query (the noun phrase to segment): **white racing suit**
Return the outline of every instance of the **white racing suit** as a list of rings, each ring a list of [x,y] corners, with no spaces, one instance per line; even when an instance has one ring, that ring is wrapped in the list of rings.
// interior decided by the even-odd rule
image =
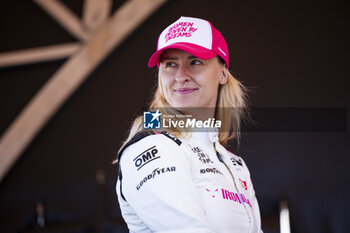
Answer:
[[[129,228],[130,232],[189,233],[252,233],[261,232],[260,215],[259,208],[247,166],[241,158],[226,150],[218,141],[217,133],[195,132],[190,137],[180,140],[166,133],[155,134],[139,133],[122,149],[119,159],[119,175],[116,188],[122,215]]]

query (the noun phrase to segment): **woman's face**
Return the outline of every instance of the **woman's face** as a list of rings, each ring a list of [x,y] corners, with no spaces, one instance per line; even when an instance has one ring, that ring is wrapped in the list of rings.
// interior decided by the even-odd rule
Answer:
[[[220,63],[217,57],[207,60],[200,59],[182,50],[171,49],[165,51],[162,55],[159,68],[159,78],[162,86],[162,90],[168,103],[175,108],[215,108],[218,94],[218,90],[219,84],[223,84],[227,83],[228,73],[226,66]]]

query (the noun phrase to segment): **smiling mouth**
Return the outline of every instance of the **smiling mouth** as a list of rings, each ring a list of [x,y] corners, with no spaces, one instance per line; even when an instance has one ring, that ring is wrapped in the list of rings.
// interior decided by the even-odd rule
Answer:
[[[177,88],[179,89],[175,89],[174,91],[179,94],[185,95],[190,94],[199,89],[197,88]]]

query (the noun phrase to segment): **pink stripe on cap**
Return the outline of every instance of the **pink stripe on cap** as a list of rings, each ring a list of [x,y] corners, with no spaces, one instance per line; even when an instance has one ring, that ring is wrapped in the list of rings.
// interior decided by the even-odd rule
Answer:
[[[168,49],[179,49],[187,52],[201,59],[210,59],[218,55],[223,59],[229,68],[229,55],[227,43],[224,38],[218,30],[212,26],[210,22],[202,19],[189,17],[180,17],[179,19],[170,25],[164,30],[163,30],[158,39],[157,50],[150,58],[148,64],[149,67],[153,67],[158,64],[162,52]]]

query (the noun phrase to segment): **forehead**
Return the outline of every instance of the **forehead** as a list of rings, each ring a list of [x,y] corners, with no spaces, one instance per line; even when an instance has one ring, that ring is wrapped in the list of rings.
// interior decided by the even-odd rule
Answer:
[[[172,59],[177,58],[196,58],[196,57],[187,52],[183,51],[184,50],[172,49],[168,49],[163,52],[160,58],[160,60],[162,60],[172,58]]]

